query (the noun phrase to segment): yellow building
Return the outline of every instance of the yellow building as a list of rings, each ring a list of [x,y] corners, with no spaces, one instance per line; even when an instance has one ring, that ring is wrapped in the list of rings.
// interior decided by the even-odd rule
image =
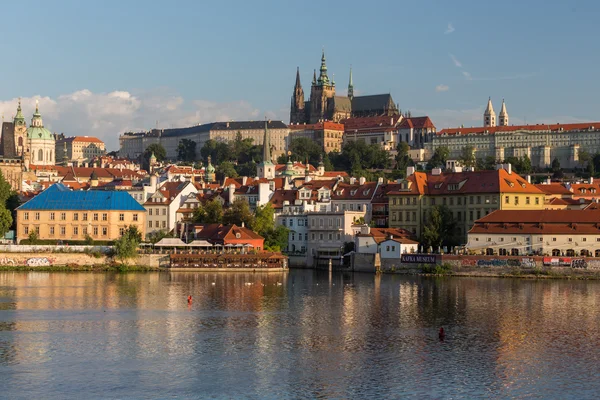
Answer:
[[[457,224],[458,234],[465,242],[469,230],[475,221],[498,209],[511,210],[544,209],[544,192],[517,174],[512,172],[509,165],[506,169],[501,168],[497,170],[456,172],[441,172],[439,168],[427,173],[409,171],[407,178],[400,183],[400,189],[389,193],[389,226],[395,228],[405,228],[419,237],[422,232],[422,228],[427,221],[434,206],[447,206]]]
[[[118,239],[129,226],[136,226],[143,237],[145,232],[146,209],[125,191],[72,191],[61,183],[56,183],[17,209],[17,241],[27,239],[34,230],[39,240],[84,241],[89,235],[93,240],[109,241]]]

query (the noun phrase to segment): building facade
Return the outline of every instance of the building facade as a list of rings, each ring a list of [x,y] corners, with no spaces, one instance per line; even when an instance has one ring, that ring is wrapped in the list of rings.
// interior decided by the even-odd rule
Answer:
[[[104,142],[97,138],[88,136],[64,137],[64,135],[58,135],[55,144],[56,162],[76,162],[80,164],[87,162],[104,155],[106,151]]]
[[[135,226],[144,235],[145,231],[146,210],[125,191],[72,191],[61,183],[56,183],[26,203],[17,208],[17,240],[20,241],[28,238],[31,233],[35,231],[40,240],[84,241],[88,236],[95,240],[104,241],[110,241],[118,239],[129,226]]]
[[[295,138],[307,138],[318,144],[325,153],[328,153],[334,151],[341,152],[344,133],[344,125],[341,123],[336,123],[329,121],[326,121],[313,124],[293,124],[289,125],[290,132],[289,137],[290,142]]]
[[[290,119],[290,124],[313,124],[324,121],[338,122],[346,118],[355,117],[394,115],[400,114],[390,94],[382,94],[366,96],[354,96],[354,87],[351,69],[348,87],[347,96],[336,96],[336,89],[334,80],[329,78],[324,51],[321,58],[320,74],[317,78],[316,69],[313,76],[309,101],[305,101],[304,92],[301,84],[299,68],[297,70],[295,84],[291,100]]]
[[[200,150],[209,139],[224,142],[230,142],[235,140],[239,133],[243,139],[252,139],[254,145],[264,145],[265,121],[230,121],[228,122],[217,122],[199,125],[186,128],[162,129],[154,129],[148,132],[124,133],[119,138],[120,145],[119,156],[131,159],[138,158],[150,144],[157,143],[161,144],[166,150],[166,159],[177,160],[179,142],[185,138],[196,142],[196,160],[200,159]],[[267,121],[267,128],[269,132],[271,156],[275,159],[287,151],[289,129],[282,121]]]

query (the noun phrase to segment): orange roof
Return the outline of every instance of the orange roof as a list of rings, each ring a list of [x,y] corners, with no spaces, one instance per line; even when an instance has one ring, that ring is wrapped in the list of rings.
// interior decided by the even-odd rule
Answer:
[[[558,123],[554,124],[519,125],[489,127],[453,128],[443,129],[436,134],[439,136],[477,134],[493,134],[503,132],[529,131],[548,132],[557,133],[567,131],[595,131],[600,130],[600,122],[589,122],[585,123],[563,124]]]
[[[390,195],[443,195],[476,193],[522,193],[541,194],[545,193],[514,172],[510,174],[504,169],[497,170],[472,171],[456,172],[444,172],[436,176],[430,172],[416,172],[406,179],[410,184],[408,190],[399,190],[387,193]]]
[[[104,142],[99,139],[95,137],[87,136],[77,136],[73,137],[69,137],[62,139],[57,140],[57,142],[74,142],[72,141],[79,142],[100,143],[104,144]]]
[[[562,183],[551,183],[549,184],[536,184],[535,186],[546,194],[551,195],[572,195],[572,192],[565,187]]]
[[[361,117],[345,119],[341,121],[344,124],[346,133],[361,133],[376,132],[397,130],[398,120],[403,117],[399,115],[392,116]]]
[[[419,129],[423,129],[430,128],[435,130],[436,128],[435,126],[428,116],[421,117],[409,117],[402,120],[398,126],[399,129],[408,129],[412,128]]]
[[[305,130],[323,130],[321,129],[333,130],[344,131],[344,125],[341,123],[337,123],[329,121],[326,121],[313,124],[291,124],[287,127],[291,130],[298,130],[296,131]]]

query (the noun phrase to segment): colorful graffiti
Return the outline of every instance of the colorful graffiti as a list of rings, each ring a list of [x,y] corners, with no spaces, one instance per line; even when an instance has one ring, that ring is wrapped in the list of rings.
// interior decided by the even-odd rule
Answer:
[[[50,266],[51,264],[50,260],[48,258],[44,257],[37,257],[35,258],[31,258],[27,259],[26,264],[27,266],[31,267]]]
[[[2,265],[6,266],[10,264],[11,265],[15,265],[15,261],[11,258],[3,257],[4,258],[0,258],[0,265]]]

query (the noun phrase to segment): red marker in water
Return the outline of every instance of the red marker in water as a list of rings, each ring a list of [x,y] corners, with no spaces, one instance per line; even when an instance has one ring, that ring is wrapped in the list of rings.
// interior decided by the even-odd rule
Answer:
[[[187,299],[188,305],[191,305],[193,300],[191,295],[189,295]]]
[[[444,340],[445,336],[445,331],[443,327],[440,327],[439,332],[439,338],[440,340]]]

